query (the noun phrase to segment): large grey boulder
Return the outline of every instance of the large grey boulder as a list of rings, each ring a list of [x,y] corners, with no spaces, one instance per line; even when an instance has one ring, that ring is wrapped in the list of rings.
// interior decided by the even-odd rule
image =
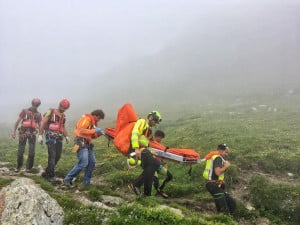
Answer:
[[[59,225],[63,224],[63,219],[64,213],[62,209],[54,199],[49,196],[46,192],[37,185],[30,179],[26,178],[18,178],[9,185],[3,188],[0,193],[0,198],[2,209],[0,209],[1,224],[10,225]]]

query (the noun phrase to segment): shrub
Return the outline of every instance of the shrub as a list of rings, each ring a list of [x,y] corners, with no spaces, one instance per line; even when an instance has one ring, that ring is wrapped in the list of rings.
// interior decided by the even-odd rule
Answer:
[[[291,224],[296,223],[296,214],[300,201],[300,197],[298,193],[300,193],[300,187],[292,185],[284,184],[275,184],[270,182],[264,178],[260,176],[253,176],[250,182],[250,191],[251,199],[255,205],[255,207],[259,209],[262,214],[269,217],[269,218],[274,221],[278,219],[282,221],[286,221]]]

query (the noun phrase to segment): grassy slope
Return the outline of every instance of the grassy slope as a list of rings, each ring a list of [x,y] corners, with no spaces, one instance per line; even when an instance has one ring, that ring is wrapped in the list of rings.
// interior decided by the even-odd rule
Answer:
[[[165,142],[169,146],[195,149],[203,156],[222,142],[227,143],[231,148],[230,160],[233,165],[227,176],[230,180],[230,187],[234,188],[239,183],[241,170],[251,174],[257,172],[276,175],[279,181],[281,177],[286,177],[287,172],[293,173],[296,179],[300,177],[300,159],[298,138],[300,134],[299,125],[300,119],[297,104],[281,103],[283,102],[272,102],[272,106],[263,106],[259,103],[237,104],[222,106],[210,106],[205,108],[197,113],[182,114],[175,119],[166,119],[160,124],[159,128],[165,131],[167,135]],[[100,199],[102,194],[120,195],[130,202],[134,202],[134,206],[125,204],[119,209],[120,215],[111,217],[111,224],[120,224],[126,220],[129,225],[144,220],[151,224],[175,223],[188,224],[235,224],[231,218],[224,216],[209,216],[205,214],[210,210],[208,206],[211,202],[211,198],[204,188],[202,174],[204,164],[193,165],[192,176],[188,175],[189,166],[169,162],[169,168],[175,179],[167,185],[166,190],[171,198],[163,203],[176,207],[182,208],[187,216],[183,218],[174,218],[173,214],[169,212],[162,213],[150,211],[153,206],[161,204],[162,200],[158,198],[151,198],[147,201],[126,197],[126,185],[140,173],[140,169],[132,170],[126,176],[126,169],[125,158],[116,151],[113,146],[107,149],[107,142],[103,137],[96,142],[96,157],[98,162],[105,163],[94,171],[95,179],[100,176],[105,178],[105,182],[99,184],[85,193],[90,198],[94,200]],[[297,219],[296,215],[299,210],[299,185],[281,184],[273,184],[263,178],[254,176],[249,184],[249,195],[246,201],[251,201],[258,210],[250,213],[243,208],[243,198],[239,202],[239,209],[234,218],[238,220],[244,219],[254,223],[258,213],[271,219],[274,224],[279,223],[294,224]],[[97,209],[93,208],[82,210],[82,206],[72,198],[73,190],[66,193],[58,192],[41,179],[36,179],[64,206],[66,213],[65,225],[77,219],[77,224],[97,224],[101,220],[96,215],[100,213]],[[2,136],[0,144],[0,155],[2,161],[11,161],[14,168],[16,158],[17,141],[8,140],[8,137]],[[76,162],[76,158],[70,150],[72,146],[64,145],[64,150],[62,158],[57,166],[57,175],[63,177]],[[47,161],[47,146],[37,146],[35,166],[40,165],[46,166]],[[279,208],[283,206],[286,200],[290,201],[291,212],[286,212]],[[279,196],[284,196],[280,203],[272,201],[274,192]],[[189,199],[190,203],[183,203],[178,199]],[[128,218],[128,212],[134,212],[135,216]],[[267,207],[276,203],[278,207]]]

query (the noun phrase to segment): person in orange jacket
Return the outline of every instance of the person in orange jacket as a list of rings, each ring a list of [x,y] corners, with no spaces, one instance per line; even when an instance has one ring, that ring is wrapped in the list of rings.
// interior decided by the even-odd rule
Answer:
[[[105,134],[99,126],[98,128],[98,122],[105,117],[104,112],[100,109],[98,109],[88,114],[83,115],[78,121],[76,127],[74,131],[75,139],[75,144],[72,152],[77,152],[77,156],[78,160],[77,164],[68,172],[64,179],[64,185],[67,187],[72,187],[72,181],[84,168],[85,170],[83,181],[84,185],[90,185],[93,169],[94,171],[96,161],[94,153],[94,146],[91,140],[101,136]]]

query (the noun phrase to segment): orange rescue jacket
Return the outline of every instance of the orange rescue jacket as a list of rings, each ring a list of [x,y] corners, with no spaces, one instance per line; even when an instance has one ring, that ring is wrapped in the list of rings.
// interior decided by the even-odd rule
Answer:
[[[79,119],[76,125],[76,127],[74,131],[74,134],[75,136],[84,138],[88,141],[90,141],[100,136],[101,134],[96,133],[95,128],[97,125],[96,121],[94,120],[94,116],[90,114],[85,114]]]

